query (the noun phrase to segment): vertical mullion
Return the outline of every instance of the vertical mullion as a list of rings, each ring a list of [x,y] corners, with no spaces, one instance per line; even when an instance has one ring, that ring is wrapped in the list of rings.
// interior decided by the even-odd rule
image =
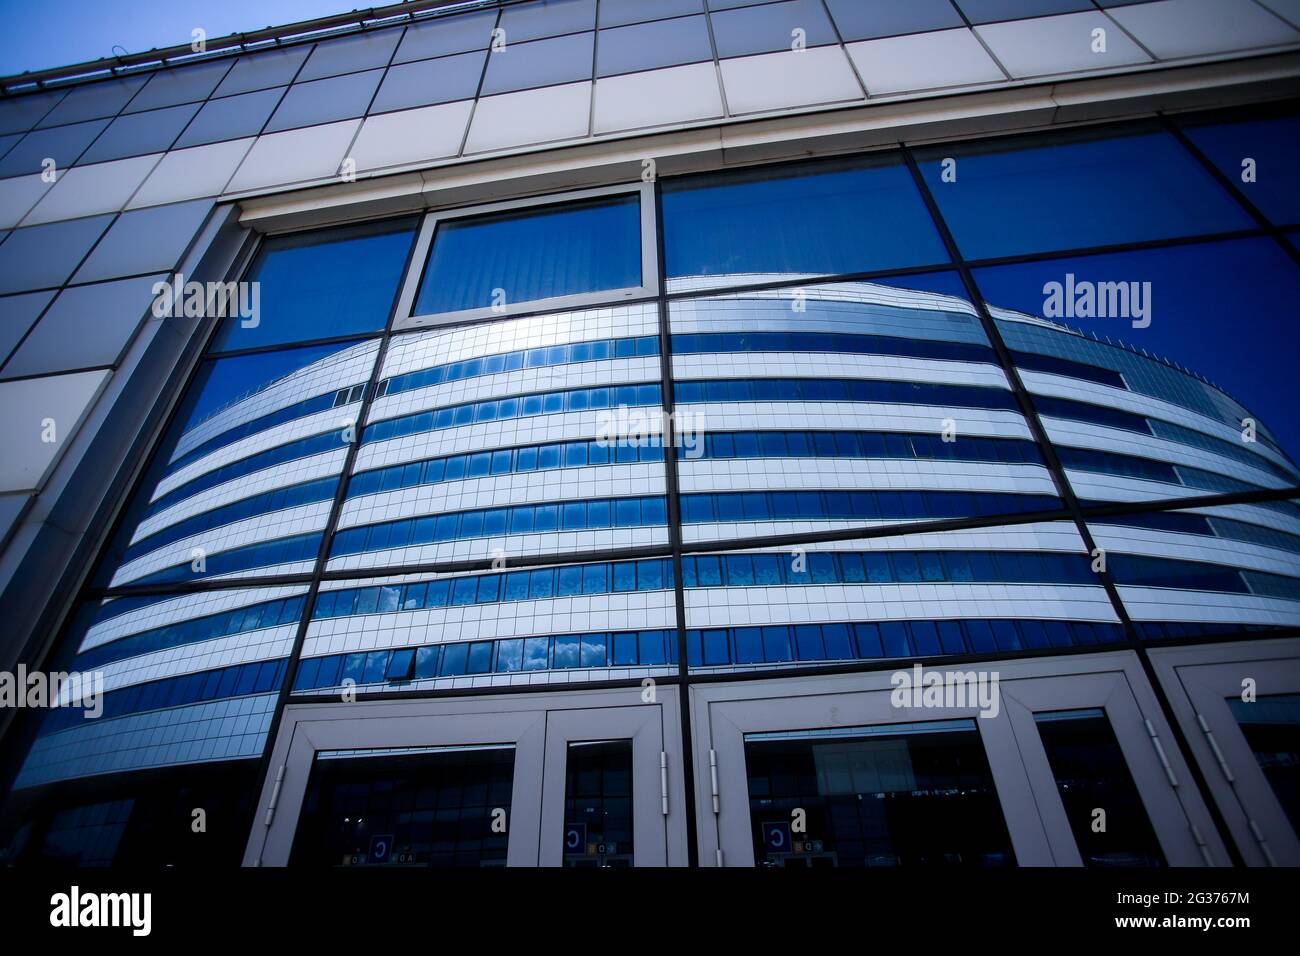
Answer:
[[[669,537],[673,570],[676,625],[675,631],[678,659],[677,681],[679,706],[688,854],[688,867],[699,867],[698,832],[696,818],[695,781],[693,762],[693,737],[690,710],[690,679],[682,566],[682,531],[675,417],[675,397],[672,364],[670,307],[666,296],[667,280],[665,267],[663,217],[659,178],[655,176],[653,194],[656,231],[657,305],[659,324],[662,403],[665,412],[663,442]]]

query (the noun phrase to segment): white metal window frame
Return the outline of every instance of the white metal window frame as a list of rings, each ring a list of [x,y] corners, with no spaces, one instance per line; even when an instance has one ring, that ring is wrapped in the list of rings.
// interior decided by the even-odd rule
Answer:
[[[656,210],[653,183],[639,182],[537,196],[501,202],[429,211],[421,223],[410,265],[401,289],[393,328],[395,332],[456,325],[483,320],[505,319],[522,314],[559,311],[652,298],[659,293],[659,276]],[[639,200],[641,263],[641,283],[634,286],[506,303],[499,307],[486,307],[443,313],[415,314],[416,301],[441,223],[514,212],[543,212],[549,207],[560,207],[588,199],[635,195]]]

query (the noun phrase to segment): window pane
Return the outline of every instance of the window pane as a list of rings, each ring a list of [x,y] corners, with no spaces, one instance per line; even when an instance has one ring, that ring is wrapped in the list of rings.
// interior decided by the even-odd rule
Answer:
[[[1015,857],[983,746],[973,720],[927,722],[911,733],[885,726],[806,732],[802,735],[746,734],[745,763],[756,862],[764,866],[1000,867],[1014,865]],[[805,810],[806,829],[791,833],[791,806]]]
[[[414,313],[432,314],[491,307],[503,297],[507,305],[566,295],[638,287],[641,283],[640,217],[639,197],[633,195],[599,199],[520,213],[506,213],[442,222],[438,227]]]
[[[669,277],[719,276],[736,283],[747,274],[813,273],[835,274],[945,261],[943,245],[907,170],[897,156],[889,155],[781,168],[722,173],[664,181],[662,202],[666,268]]]
[[[1247,703],[1238,697],[1227,698],[1227,704],[1261,770],[1294,828],[1300,833],[1300,723],[1300,694],[1263,695]]]
[[[1085,247],[1250,228],[1254,222],[1169,133],[1144,126],[1123,131],[1056,133],[1049,138],[1024,136],[923,149],[916,154],[925,178],[963,254],[971,259]],[[944,181],[944,159],[955,159],[955,181]]]
[[[1295,188],[1290,172],[1300,134],[1300,115],[1231,123],[1210,123],[1188,126],[1186,134],[1236,186],[1243,191],[1248,199],[1276,224],[1300,222],[1300,191]],[[1244,161],[1248,158],[1254,161],[1254,177],[1250,182],[1243,181]]]
[[[1035,719],[1084,867],[1160,867],[1166,863],[1137,789],[1108,718],[1100,709],[1035,714]],[[1105,827],[1097,828],[1097,807],[1105,809]]]
[[[213,349],[223,351],[382,330],[389,317],[414,230],[414,221],[403,219],[267,239],[246,280],[259,282],[259,314],[255,325],[237,315],[227,318]]]

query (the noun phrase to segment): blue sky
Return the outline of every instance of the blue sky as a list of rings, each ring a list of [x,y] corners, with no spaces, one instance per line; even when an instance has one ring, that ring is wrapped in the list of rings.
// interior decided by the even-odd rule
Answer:
[[[15,0],[0,0],[0,76],[72,64],[124,52],[132,53],[189,42],[195,27],[205,29],[209,39],[376,5],[345,0],[69,0],[59,3],[19,2]]]

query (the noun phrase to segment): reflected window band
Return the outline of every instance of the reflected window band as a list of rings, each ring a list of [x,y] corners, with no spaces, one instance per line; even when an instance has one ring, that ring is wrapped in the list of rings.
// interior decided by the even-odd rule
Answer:
[[[659,438],[644,436],[639,439],[614,442],[598,439],[586,441],[552,443],[469,453],[414,461],[407,463],[357,472],[349,482],[346,498],[352,498],[438,483],[509,474],[603,465],[661,462],[665,459]]]
[[[492,536],[663,526],[667,519],[666,500],[662,495],[564,501],[445,513],[347,528],[335,533],[330,554],[334,557]]]

